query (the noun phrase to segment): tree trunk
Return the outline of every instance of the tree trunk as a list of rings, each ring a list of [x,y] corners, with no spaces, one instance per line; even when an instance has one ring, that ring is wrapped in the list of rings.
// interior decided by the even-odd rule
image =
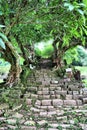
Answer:
[[[10,63],[11,64],[11,68],[8,75],[6,82],[6,85],[9,85],[10,87],[14,85],[15,84],[19,83],[20,79],[20,74],[22,70],[20,64],[20,58],[19,60],[20,57],[15,49],[9,41],[7,42],[5,42],[6,48],[6,50],[4,50],[4,59]]]

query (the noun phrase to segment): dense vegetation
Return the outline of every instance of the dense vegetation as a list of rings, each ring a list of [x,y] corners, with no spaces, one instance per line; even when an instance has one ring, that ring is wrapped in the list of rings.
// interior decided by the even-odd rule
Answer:
[[[51,39],[53,39],[52,44],[54,52],[52,56],[51,57],[53,58],[53,62],[57,62],[56,63],[59,68],[61,65],[61,60],[64,59],[68,62],[69,62],[71,53],[73,54],[77,54],[75,50],[76,45],[81,45],[85,46],[85,45],[87,41],[87,0],[78,1],[76,0],[51,0],[53,1],[45,0],[24,0],[26,1],[20,0],[13,0],[15,1],[7,0],[0,0],[0,47],[1,57],[3,58],[11,64],[11,67],[6,83],[12,86],[14,83],[18,83],[25,73],[26,76],[26,69],[28,74],[28,67],[31,62],[34,63],[35,61],[35,56],[37,56],[33,53],[34,51],[34,44],[43,41],[47,41]],[[25,61],[22,69],[20,63],[20,55]],[[32,62],[29,58],[31,54],[33,57]],[[48,54],[49,55],[53,53]]]

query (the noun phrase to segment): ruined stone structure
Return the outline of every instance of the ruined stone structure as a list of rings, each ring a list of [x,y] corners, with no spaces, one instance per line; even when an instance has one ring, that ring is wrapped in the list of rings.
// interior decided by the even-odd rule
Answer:
[[[28,84],[27,89],[22,98],[20,98],[20,93],[18,98],[19,98],[21,103],[17,109],[17,107],[12,110],[8,110],[7,113],[9,115],[6,119],[6,117],[3,117],[3,112],[1,109],[0,114],[0,120],[2,123],[0,130],[15,130],[17,126],[18,130],[87,130],[87,89],[83,87],[82,83],[81,82],[73,81],[68,81],[68,79],[59,79],[59,78],[54,76],[54,75],[50,70],[42,69],[35,72],[35,75],[30,76],[28,81],[27,82]],[[22,105],[22,99],[24,104],[25,102],[25,109]],[[19,129],[18,127],[19,125]]]

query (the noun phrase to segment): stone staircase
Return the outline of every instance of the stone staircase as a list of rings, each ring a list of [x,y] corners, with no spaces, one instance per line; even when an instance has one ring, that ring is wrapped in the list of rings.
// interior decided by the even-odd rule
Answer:
[[[87,125],[83,124],[86,123],[80,124],[82,123],[77,121],[78,123],[76,127],[75,125],[76,121],[74,120],[77,118],[78,115],[78,118],[83,118],[84,116],[87,117],[87,109],[86,111],[87,104],[86,106],[87,100],[87,90],[86,88],[84,89],[81,82],[76,82],[75,80],[71,81],[68,80],[70,79],[59,79],[53,76],[50,71],[48,72],[44,69],[39,72],[37,71],[35,74],[35,80],[37,81],[37,85],[35,87],[35,82],[33,78],[33,80],[31,86],[29,82],[29,88],[28,86],[29,93],[27,90],[27,93],[23,96],[26,98],[26,102],[30,108],[31,114],[32,112],[31,116],[34,116],[34,121],[41,126],[48,124],[49,127],[53,127],[48,130],[60,129],[75,129],[77,130],[78,126],[79,126],[80,129],[86,129]],[[30,80],[30,82],[32,78],[31,76]],[[81,120],[86,120],[84,119],[83,119]]]
[[[0,130],[87,130],[87,88],[84,88],[82,83],[74,80],[69,80],[68,78],[64,79],[60,79],[53,74],[49,69],[43,69],[39,70],[36,70],[34,74],[30,76],[28,81],[27,82],[28,84],[27,89],[25,93],[23,98],[20,99],[20,95],[22,94],[19,94],[19,97],[17,97],[20,101],[20,105],[14,109],[5,111],[5,115],[3,118],[3,114],[4,112],[2,109],[0,112],[0,119],[1,125]]]

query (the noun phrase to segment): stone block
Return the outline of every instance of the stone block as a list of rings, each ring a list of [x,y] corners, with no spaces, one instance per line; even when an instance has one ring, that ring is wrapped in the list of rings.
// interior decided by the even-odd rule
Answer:
[[[35,105],[39,105],[40,106],[41,105],[41,101],[40,100],[36,100]]]
[[[60,121],[61,121],[61,120],[66,122],[67,120],[67,116],[60,116],[62,117],[57,117],[57,120]]]
[[[40,117],[47,117],[47,112],[40,112]]]
[[[51,106],[51,100],[42,100],[42,105],[45,106]]]
[[[64,114],[64,110],[56,110],[57,115],[59,116],[63,116]]]
[[[50,91],[50,94],[53,95],[55,94],[55,91]]]
[[[36,130],[38,129],[34,126],[21,126],[21,130]]]
[[[83,103],[86,104],[87,102],[87,98],[83,98]]]
[[[74,93],[71,91],[66,92],[71,95]]]
[[[50,95],[51,99],[55,99],[55,95]]]
[[[56,99],[60,99],[61,96],[57,94],[55,96]]]
[[[66,95],[66,100],[72,100],[72,95]]]
[[[56,115],[56,111],[49,111],[51,112],[47,112],[47,116],[49,117],[53,115]]]
[[[64,105],[65,105],[74,106],[72,107],[76,106],[76,101],[74,100],[64,100]]]
[[[33,99],[33,98],[37,99],[38,97],[39,96],[35,94],[31,94],[31,98]]]
[[[73,91],[73,95],[78,95],[79,93],[79,91]]]
[[[40,108],[44,110],[47,110],[48,106],[41,106]]]
[[[61,90],[63,91],[55,90],[55,93],[59,95],[59,94],[66,95],[67,93],[67,91]]]
[[[87,95],[87,90],[85,91],[84,89],[83,94],[83,95]]]
[[[56,89],[60,91],[61,91],[62,88],[58,86]]]
[[[82,105],[82,100],[76,100],[77,105]]]
[[[40,112],[40,109],[39,109],[32,107],[31,106],[30,110],[36,113]]]
[[[54,88],[53,85],[49,88],[51,90],[49,91],[54,91],[55,90],[55,86]]]
[[[59,99],[53,99],[52,103],[54,107],[55,106],[59,106],[63,105],[63,100]]]
[[[32,105],[32,99],[26,99],[26,104],[28,105]]]
[[[29,87],[29,92],[32,91],[32,92],[36,92],[37,91],[37,87]]]
[[[43,94],[42,91],[37,91],[38,96],[39,95],[42,95]]]
[[[74,95],[71,97],[75,100],[79,99],[79,95]]]
[[[42,120],[37,122],[40,126],[44,126],[47,122],[46,120]]]
[[[50,99],[50,95],[43,95],[43,99]]]
[[[49,111],[55,111],[55,110],[54,106],[48,106],[47,109]]]
[[[44,95],[48,95],[49,93],[49,91],[42,91],[43,96]]]
[[[49,88],[45,88],[47,87],[41,89],[44,91],[49,91]]]

